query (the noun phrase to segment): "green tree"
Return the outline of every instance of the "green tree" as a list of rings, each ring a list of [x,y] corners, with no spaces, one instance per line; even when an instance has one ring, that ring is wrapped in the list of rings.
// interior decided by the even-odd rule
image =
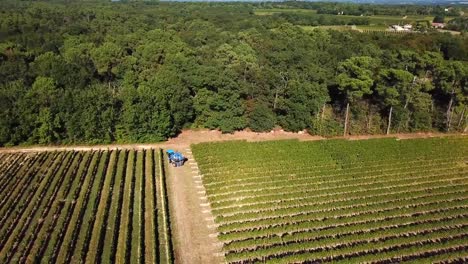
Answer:
[[[114,43],[110,42],[106,42],[102,44],[102,45],[91,50],[91,57],[95,67],[98,73],[99,74],[105,77],[109,87],[111,86],[111,82],[115,76],[119,73],[118,68],[123,57],[123,53],[122,48]]]
[[[400,104],[403,98],[407,96],[406,94],[410,92],[410,86],[412,85],[413,75],[409,72],[404,70],[392,69],[385,69],[380,72],[379,77],[376,88],[376,90],[380,97],[382,97],[384,106],[389,107],[388,123],[386,132],[387,136],[390,132],[392,120],[392,114],[394,106]]]
[[[199,90],[194,99],[194,107],[197,118],[196,123],[208,128],[213,129],[219,128],[223,133],[230,133],[236,130],[243,129],[247,125],[247,121],[244,115],[245,111],[245,107],[241,102],[239,93],[234,90],[223,88],[221,88],[216,92],[204,88]]]
[[[341,63],[340,63],[338,68],[339,74],[337,77],[338,87],[341,92],[345,95],[346,101],[346,112],[344,130],[344,135],[346,136],[348,132],[349,114],[350,103],[360,99],[364,96],[372,93],[371,89],[374,82],[373,77],[374,73],[373,71],[377,65],[376,61],[370,57],[353,57]]]
[[[26,92],[24,85],[21,81],[15,81],[13,82],[9,82],[4,85],[0,84],[0,146],[4,146],[8,144],[17,144],[25,140],[22,135],[18,134],[16,130],[19,122],[19,118],[23,110],[17,106],[21,100]]]
[[[244,42],[241,42],[234,47],[228,44],[222,44],[218,49],[216,53],[216,57],[220,64],[237,72],[243,81],[246,82],[249,71],[254,70],[258,68],[257,59],[255,52],[249,44]]]
[[[2,42],[2,38],[0,36],[0,83],[4,83],[13,82],[18,79],[22,79],[24,80],[28,79],[31,75],[27,61],[30,56],[29,55],[20,44],[16,43],[8,42]]]
[[[266,104],[262,102],[259,102],[255,104],[255,105],[249,116],[249,127],[255,132],[262,132],[271,131],[274,127],[276,123],[276,117],[273,111]]]
[[[126,87],[121,95],[123,103],[121,126],[118,135],[119,140],[124,141],[136,141],[140,142],[145,141],[160,141],[176,135],[182,128],[187,123],[192,119],[192,103],[188,89],[183,87],[179,77],[172,70],[166,69],[161,71],[151,79],[139,85],[136,89],[132,87]]]
[[[436,87],[443,93],[449,97],[446,114],[446,130],[450,132],[453,113],[452,112],[454,103],[458,103],[458,97],[462,98],[464,90],[463,85],[463,81],[468,74],[468,67],[464,63],[456,61],[446,61],[441,66],[436,69],[435,78]]]
[[[32,127],[32,133],[28,140],[32,143],[47,144],[55,142],[61,139],[60,133],[59,132],[61,128],[61,122],[60,117],[56,114],[55,103],[58,96],[58,92],[55,80],[45,77],[38,77],[33,84],[31,90],[28,91],[21,106],[28,110],[24,111],[23,119],[24,125],[28,125]]]
[[[93,84],[81,90],[67,90],[67,95],[73,98],[73,104],[70,106],[64,105],[63,108],[67,108],[65,123],[67,135],[68,139],[73,142],[100,143],[110,143],[115,141],[115,126],[118,120],[119,113],[117,96],[110,90],[106,84]]]
[[[318,115],[322,107],[328,99],[326,86],[315,81],[311,82],[307,80],[297,80],[301,77],[294,77],[294,79],[289,82],[287,89],[284,94],[284,97],[279,100],[276,111],[280,125],[287,130],[297,132],[309,128],[311,124],[310,122],[312,115]]]

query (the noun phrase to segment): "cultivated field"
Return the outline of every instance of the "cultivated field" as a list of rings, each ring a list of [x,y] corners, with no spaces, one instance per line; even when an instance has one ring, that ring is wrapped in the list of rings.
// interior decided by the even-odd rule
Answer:
[[[192,149],[203,177],[203,182],[217,225],[218,237],[222,242],[227,263],[258,262],[285,263],[332,261],[347,263],[369,262],[392,263],[407,261],[427,263],[468,261],[468,137],[448,137],[444,138],[398,140],[389,138],[357,141],[331,140],[310,142],[282,141],[249,143],[241,141],[222,143],[206,143],[194,145]]]
[[[384,25],[388,26],[394,24],[410,23],[414,23],[418,21],[424,21],[433,22],[434,16],[415,15],[405,16],[380,15],[366,16],[341,15],[327,14],[317,14],[317,10],[310,9],[288,8],[280,9],[282,8],[267,8],[263,9],[259,8],[254,11],[255,15],[263,16],[284,13],[309,14],[316,14],[317,16],[321,16],[329,18],[337,18],[341,19],[350,20],[358,18],[368,18],[371,25]],[[447,22],[455,18],[453,17],[445,17],[446,22]]]
[[[385,31],[392,25],[414,24],[422,21],[433,22],[434,16],[413,15],[407,16],[396,16],[386,15],[364,16],[343,15],[325,14],[317,14],[317,10],[309,9],[287,8],[269,8],[262,9],[260,8],[255,10],[255,15],[264,16],[279,14],[283,13],[292,14],[306,14],[316,18],[322,17],[332,21],[335,19],[342,21],[347,21],[348,25],[340,25],[342,24],[334,25],[308,26],[302,26],[300,27],[306,30],[312,30],[317,28],[339,30],[357,30],[363,32],[371,32],[376,31],[380,32]],[[362,19],[365,18],[369,20],[369,25],[353,25],[356,19]],[[445,17],[446,23],[455,17]],[[405,32],[396,32],[400,34]],[[453,34],[457,32],[449,32]]]
[[[0,154],[0,263],[89,263],[170,263],[172,258],[172,252],[168,226],[167,203],[160,150],[146,150],[142,151],[126,150],[104,151],[71,151],[28,153],[8,153]]]
[[[255,15],[265,16],[266,15],[271,15],[279,13],[293,13],[312,14],[316,14],[317,12],[317,10],[310,9],[290,8],[281,9],[279,8],[269,8],[263,9],[259,8],[254,10]]]

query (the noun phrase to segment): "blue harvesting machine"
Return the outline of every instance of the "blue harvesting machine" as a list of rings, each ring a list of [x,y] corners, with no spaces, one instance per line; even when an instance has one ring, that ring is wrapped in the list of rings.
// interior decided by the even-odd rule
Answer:
[[[176,152],[173,150],[170,149],[166,151],[169,161],[174,167],[178,167],[183,166],[184,162],[185,164],[186,158],[180,152]]]

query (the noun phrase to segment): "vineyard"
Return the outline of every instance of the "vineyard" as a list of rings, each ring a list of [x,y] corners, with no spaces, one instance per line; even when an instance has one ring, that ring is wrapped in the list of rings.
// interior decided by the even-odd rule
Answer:
[[[0,263],[171,263],[173,258],[172,253],[164,172],[161,150],[73,151],[0,154]]]
[[[227,263],[254,263],[259,262],[282,263],[315,263],[320,262],[351,263],[373,262],[384,263],[396,263],[406,261],[416,261],[424,263],[451,263],[468,261],[468,137],[447,137],[439,138],[404,140],[388,139],[375,139],[358,141],[334,140],[307,142],[292,141],[207,143],[194,145],[192,149],[198,164],[216,225],[218,237],[223,244],[224,255]]]

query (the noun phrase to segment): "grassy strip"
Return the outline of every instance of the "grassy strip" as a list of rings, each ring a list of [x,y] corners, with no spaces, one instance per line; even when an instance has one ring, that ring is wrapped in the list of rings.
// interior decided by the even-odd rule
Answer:
[[[461,246],[457,247],[457,246],[453,244],[449,246],[445,246],[445,251],[443,246],[437,250],[439,251],[432,252],[428,252],[434,254],[424,256],[420,258],[412,263],[423,263],[421,262],[430,263],[435,263],[439,264],[446,263],[468,263],[468,245],[462,241]],[[426,253],[426,248],[422,247],[417,247],[417,251]],[[416,251],[413,247],[413,252]],[[406,256],[402,256],[403,259]]]
[[[159,193],[159,202],[160,208],[158,216],[160,220],[159,223],[158,228],[160,231],[160,238],[159,236],[161,246],[160,247],[160,263],[173,263],[173,256],[171,234],[169,213],[167,191],[165,177],[164,157],[163,150],[159,148],[158,163],[158,181],[157,181]]]
[[[362,172],[359,174],[344,173],[337,177],[336,176],[337,174],[303,177],[289,174],[289,180],[273,180],[259,184],[252,182],[249,184],[245,184],[236,188],[232,187],[227,188],[219,187],[216,189],[207,190],[208,195],[216,198],[225,196],[229,197],[233,193],[238,193],[240,188],[245,193],[261,191],[262,189],[282,187],[286,188],[285,184],[289,185],[286,187],[297,186],[302,188],[306,186],[312,189],[326,189],[321,186],[345,186],[346,184],[367,183],[378,179],[395,178],[405,178],[412,177],[416,178],[421,173],[421,169],[426,169],[432,173],[438,171],[464,169],[455,163],[451,163],[449,164],[428,164],[417,167],[417,166],[402,169],[396,168],[392,170]]]
[[[235,179],[223,180],[223,178],[227,178],[229,175],[220,168],[221,174],[214,176],[211,183],[205,183],[207,189],[218,188],[228,188],[234,185],[239,186],[252,182],[257,183],[281,180],[287,180],[294,175],[294,179],[299,178],[325,178],[329,176],[334,176],[339,177],[347,175],[353,175],[358,176],[362,173],[369,174],[377,171],[382,172],[397,171],[401,169],[407,169],[430,165],[435,163],[440,164],[458,164],[460,159],[449,157],[451,158],[443,158],[424,160],[397,161],[389,160],[385,161],[369,162],[344,170],[336,166],[337,165],[317,168],[302,166],[302,165],[298,168],[288,168],[293,166],[296,164],[284,164],[279,168],[276,169],[266,168],[260,171],[255,172],[251,176],[251,172],[247,173],[237,173]],[[203,178],[210,178],[205,173]],[[286,172],[284,168],[288,169]]]
[[[0,176],[2,176],[0,180],[0,197],[2,200],[6,197],[10,197],[8,193],[12,191],[17,182],[23,179],[24,171],[30,169],[32,163],[33,165],[37,157],[37,156],[28,159],[26,155],[24,154],[18,156],[8,167],[4,173],[0,172]]]
[[[262,16],[266,16],[275,14],[280,13],[297,13],[316,14],[318,10],[310,9],[288,8],[287,9],[277,8],[272,8],[270,9],[255,9],[254,14],[257,15]]]
[[[106,232],[104,240],[107,245],[103,248],[103,253],[101,256],[100,262],[107,263],[115,263],[115,255],[117,246],[120,222],[120,218],[123,199],[124,193],[123,194],[125,179],[125,172],[128,156],[128,151],[122,151],[119,156],[118,164],[117,166],[115,180],[114,184],[112,188],[112,195],[110,208],[106,227]]]
[[[143,193],[143,185],[142,187],[143,180],[144,152],[139,150],[136,154],[136,159],[134,181],[134,185],[133,214],[132,223],[131,246],[131,254],[130,263],[144,263],[144,243],[142,246],[142,242],[144,242],[144,232],[142,232],[142,228],[144,227],[144,223],[142,217],[143,212],[142,203],[144,198]]]
[[[94,154],[88,167],[83,170],[83,176],[84,181],[81,185],[81,187],[77,193],[73,202],[74,204],[73,213],[63,239],[62,246],[60,247],[56,259],[55,257],[57,263],[68,263],[71,256],[75,250],[76,243],[78,234],[80,232],[84,210],[88,201],[89,194],[92,184],[93,186],[95,172],[102,155],[102,152],[99,151]]]
[[[81,227],[76,245],[75,251],[71,259],[72,263],[84,263],[88,250],[90,243],[89,243],[92,235],[93,225],[96,218],[96,212],[102,191],[102,188],[107,175],[106,174],[107,169],[109,162],[110,153],[107,151],[105,151],[102,158],[97,170],[96,175],[96,183],[92,187],[88,202],[83,217],[83,223]]]
[[[15,161],[15,164],[9,167],[5,172],[0,174],[4,176],[4,180],[0,180],[0,210],[2,209],[6,201],[10,198],[12,198],[10,194],[16,189],[15,186],[17,186],[20,182],[25,180],[25,174],[33,170],[38,160],[40,160],[39,155],[35,155],[34,157],[21,161]]]
[[[310,197],[300,201],[295,200],[285,201],[278,201],[277,206],[271,205],[265,209],[260,208],[258,209],[252,209],[248,208],[244,211],[240,210],[229,215],[235,216],[236,214],[251,213],[257,212],[263,215],[261,211],[273,211],[281,209],[308,206],[314,206],[315,209],[326,208],[344,209],[350,206],[354,206],[365,203],[367,205],[398,199],[404,199],[409,196],[425,196],[429,193],[433,194],[434,192],[439,193],[444,193],[457,190],[463,192],[468,186],[468,180],[464,183],[455,185],[450,183],[443,186],[435,186],[432,188],[426,188],[414,190],[409,190],[402,192],[389,192],[381,191],[381,193],[375,192],[368,195],[365,195],[353,197],[347,197],[343,199],[338,199],[331,197],[329,200],[321,201],[315,197]],[[311,201],[309,202],[302,202],[306,199]]]
[[[40,177],[35,177],[40,170],[50,161],[49,156],[50,153],[43,154],[38,156],[40,156],[35,163],[31,165],[29,170],[26,173],[24,177],[21,177],[21,180],[15,183],[16,188],[11,188],[11,192],[4,192],[5,194],[2,198],[0,205],[0,215],[3,216],[0,221],[0,226],[4,226],[6,220],[13,217],[12,213],[14,209],[18,206],[18,202],[22,196],[26,191],[30,189],[34,189],[34,184],[30,184],[34,182],[37,183],[40,179]]]
[[[268,258],[269,254],[287,253],[289,249],[295,249],[302,246],[310,250],[317,250],[328,245],[335,243],[335,247],[334,251],[339,251],[342,247],[336,246],[340,243],[351,241],[356,244],[362,244],[362,242],[371,239],[375,240],[379,237],[379,241],[384,241],[392,237],[408,237],[417,233],[425,233],[429,231],[452,229],[458,228],[466,224],[464,217],[458,217],[456,218],[449,218],[442,221],[433,221],[415,222],[404,225],[396,225],[385,228],[364,229],[348,230],[343,233],[335,232],[332,228],[326,233],[312,233],[308,236],[304,237],[298,237],[289,241],[280,242],[275,244],[265,245],[259,244],[247,250],[240,250],[234,253],[228,254],[226,260],[231,261],[247,260],[250,258]],[[329,253],[334,252],[330,249]],[[307,244],[312,245],[306,247]]]
[[[53,228],[53,232],[50,238],[51,243],[48,243],[47,247],[41,255],[41,260],[45,263],[54,263],[57,256],[59,250],[61,246],[73,212],[75,207],[75,202],[77,194],[79,194],[84,181],[85,173],[91,161],[92,157],[94,153],[90,151],[84,153],[83,157],[80,162],[75,175],[74,180],[68,191],[61,202],[65,203],[64,204],[63,212],[59,218],[55,228]]]
[[[21,232],[26,223],[34,213],[36,211],[41,198],[45,193],[49,187],[52,181],[56,171],[60,166],[63,160],[64,155],[59,154],[58,158],[53,161],[54,163],[48,169],[47,174],[43,178],[44,180],[40,182],[38,188],[31,190],[31,193],[27,193],[22,196],[23,204],[19,207],[20,213],[15,217],[10,219],[12,220],[2,235],[0,243],[0,256],[4,256],[7,259],[12,257],[11,247],[14,247],[14,241]]]
[[[119,232],[117,250],[116,249],[115,263],[123,264],[124,263],[129,263],[130,255],[130,251],[129,246],[130,236],[132,229],[131,224],[132,210],[131,205],[132,207],[133,187],[134,169],[135,155],[135,151],[131,150],[128,156],[128,160],[126,170],[126,176],[124,190],[122,194],[123,198],[123,202],[121,211]]]
[[[13,262],[23,262],[35,242],[41,245],[43,240],[36,241],[44,225],[47,225],[46,219],[50,211],[58,193],[64,188],[63,183],[65,174],[67,173],[73,161],[76,156],[76,152],[67,152],[67,156],[56,173],[53,177],[54,178],[52,184],[42,198],[37,211],[32,217],[30,222],[24,231],[24,235],[18,241],[15,255],[13,255]]]
[[[15,174],[11,173],[11,170],[15,170],[19,165],[21,167],[23,160],[27,158],[27,155],[22,153],[17,153],[13,154],[7,154],[9,155],[4,158],[2,165],[0,165],[0,186],[4,185],[2,184],[9,181]]]
[[[47,234],[43,233],[48,230],[48,225],[55,220],[52,215],[48,218],[49,212],[50,212],[58,194],[66,188],[66,184],[64,185],[65,176],[70,168],[75,158],[77,153],[71,151],[65,153],[66,157],[62,162],[58,170],[53,174],[53,181],[46,193],[40,199],[38,206],[38,211],[30,217],[30,221],[26,230],[24,230],[25,235],[21,238],[17,248],[17,252],[13,257],[13,262],[23,262],[34,245],[35,246],[42,246],[42,244],[48,242],[43,239]],[[43,225],[46,228],[42,229]],[[36,251],[39,248],[35,248]]]
[[[144,169],[145,167],[144,180],[145,184],[144,185],[144,207],[145,211],[144,215],[145,221],[144,229],[145,247],[145,263],[154,263],[158,262],[158,257],[157,253],[159,249],[157,231],[157,212],[158,212],[156,204],[156,190],[154,170],[155,169],[154,162],[154,149],[146,150]]]
[[[68,193],[73,182],[76,177],[77,168],[82,159],[81,153],[74,152],[74,157],[70,159],[72,163],[63,170],[62,174],[64,178],[60,186],[57,194],[51,198],[46,211],[45,209],[41,218],[43,220],[36,228],[31,239],[32,244],[29,245],[29,249],[24,251],[22,257],[21,262],[25,261],[29,263],[37,262],[42,259],[42,255],[49,242],[53,242],[50,238],[54,229],[57,228],[57,223],[60,214],[65,205],[64,199]],[[41,228],[41,224],[43,224]]]
[[[386,230],[401,226],[409,226],[424,223],[428,223],[448,221],[452,219],[457,219],[464,218],[468,215],[460,213],[460,208],[456,207],[454,208],[445,208],[438,210],[429,211],[424,214],[419,214],[395,215],[384,218],[374,217],[367,220],[363,219],[359,221],[338,221],[318,224],[310,228],[296,231],[291,231],[283,233],[270,234],[266,236],[248,238],[244,240],[239,240],[225,243],[224,248],[226,254],[235,253],[243,251],[253,251],[259,248],[264,248],[301,240],[311,240],[321,236],[329,236],[333,235],[337,237],[351,233],[356,232],[368,233],[377,230]]]
[[[268,256],[260,255],[250,258],[247,262],[243,260],[237,261],[228,261],[228,263],[258,263],[262,262],[275,263],[301,263],[305,262],[310,263],[332,262],[337,263],[383,263],[377,261],[380,259],[391,258],[395,256],[400,256],[399,253],[404,252],[406,248],[421,246],[431,246],[429,250],[441,248],[443,244],[458,243],[463,239],[468,237],[466,224],[461,226],[451,227],[432,228],[415,231],[408,234],[404,233],[386,234],[372,238],[361,240],[357,237],[351,237],[341,240],[333,240],[329,242],[325,242],[317,241],[304,243],[287,248],[286,247],[273,249]]]
[[[19,243],[25,235],[25,231],[39,208],[42,200],[49,190],[49,188],[54,180],[54,176],[62,164],[67,155],[63,153],[60,157],[55,160],[53,165],[49,169],[44,182],[41,182],[41,185],[28,205],[26,210],[21,213],[18,218],[14,221],[10,227],[10,232],[7,236],[8,238],[6,242],[0,244],[1,250],[0,255],[4,257],[1,261],[3,263],[8,263],[16,252],[16,248],[18,247]]]
[[[221,204],[221,206],[232,205],[232,201],[236,199],[246,201],[264,201],[270,198],[284,195],[284,196],[296,193],[329,193],[356,192],[365,189],[390,189],[396,186],[414,185],[426,182],[438,182],[443,181],[446,179],[440,176],[449,176],[460,179],[459,174],[465,174],[467,169],[459,169],[453,168],[440,168],[431,170],[425,176],[411,176],[417,172],[414,172],[389,174],[385,176],[377,176],[371,180],[363,181],[357,183],[353,182],[339,185],[335,183],[327,184],[330,186],[321,188],[320,184],[315,184],[316,188],[310,185],[300,184],[289,185],[285,184],[283,188],[279,187],[265,188],[243,193],[236,192],[229,195],[224,195],[221,199],[217,197],[213,197],[208,193],[208,199],[213,203],[215,208],[220,207],[215,205]],[[405,174],[409,177],[398,177],[399,174]],[[376,178],[386,177],[388,178],[377,179]],[[322,185],[326,185],[324,181]]]
[[[415,194],[411,194],[407,196],[396,195],[390,196],[384,198],[380,197],[371,197],[361,202],[348,201],[332,203],[316,204],[306,204],[300,205],[290,204],[281,208],[277,208],[273,207],[267,211],[260,211],[257,213],[253,211],[249,213],[241,213],[224,217],[218,216],[220,223],[228,225],[246,221],[253,222],[260,221],[268,221],[268,219],[284,218],[289,217],[296,217],[307,214],[321,214],[329,212],[331,214],[335,214],[336,211],[343,213],[355,210],[356,211],[364,209],[384,207],[390,204],[394,205],[396,204],[409,202],[415,200],[431,200],[449,193],[456,197],[463,197],[466,184],[457,186],[460,188],[450,191],[443,191],[437,194],[429,193],[424,191],[417,195]]]
[[[108,212],[110,204],[111,192],[115,177],[115,173],[118,162],[118,151],[113,151],[110,156],[110,160],[108,165],[104,182],[101,194],[96,213],[94,217],[95,221],[92,230],[92,234],[93,234],[89,243],[89,249],[86,255],[86,263],[97,263],[102,252],[103,242],[104,237],[106,229],[106,225]]]
[[[280,217],[271,219],[267,219],[260,222],[255,222],[255,220],[239,222],[228,227],[222,226],[217,228],[220,233],[220,240],[244,239],[254,235],[269,234],[267,233],[275,234],[279,232],[287,232],[284,230],[294,231],[298,230],[298,227],[313,227],[321,222],[336,219],[343,221],[351,219],[361,219],[361,218],[386,216],[396,211],[401,215],[407,214],[413,210],[420,208],[426,208],[429,210],[445,208],[445,206],[461,206],[463,200],[468,198],[465,196],[460,197],[460,193],[450,194],[450,195],[439,197],[415,200],[413,201],[400,202],[396,205],[390,204],[382,207],[374,206],[354,211],[351,209],[336,212],[332,211],[319,213],[305,213],[290,217]],[[442,200],[446,198],[448,200]]]
[[[459,245],[468,238],[467,229],[466,227],[445,230],[443,229],[437,232],[430,230],[405,237],[398,236],[387,238],[383,241],[371,240],[357,244],[351,247],[345,247],[341,250],[336,252],[330,253],[326,247],[320,248],[320,252],[309,252],[289,254],[282,259],[282,261],[295,262],[310,261],[314,262],[325,261],[332,261],[337,264],[339,259],[341,263],[374,263],[379,259],[390,257],[389,254],[393,255],[400,256],[400,252],[404,252],[410,248],[412,249],[420,247],[425,247],[424,252],[430,251],[448,246],[453,243]],[[279,256],[273,256],[271,263],[278,263]],[[360,262],[359,259],[366,259],[366,261]],[[355,257],[362,257],[358,259]]]

